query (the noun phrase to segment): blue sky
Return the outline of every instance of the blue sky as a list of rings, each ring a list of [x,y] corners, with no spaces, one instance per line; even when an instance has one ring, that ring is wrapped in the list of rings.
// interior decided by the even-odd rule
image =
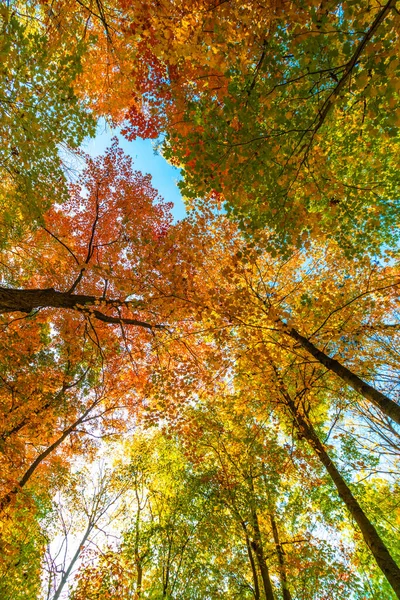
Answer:
[[[182,219],[186,213],[185,208],[177,183],[180,177],[180,173],[178,169],[168,164],[166,160],[158,153],[154,153],[153,142],[149,140],[138,139],[132,142],[125,139],[116,129],[112,129],[103,122],[100,122],[97,134],[95,138],[87,140],[83,145],[83,149],[92,156],[97,156],[104,153],[105,149],[111,145],[111,139],[116,136],[122,149],[127,154],[132,157],[136,169],[144,173],[149,173],[152,177],[153,185],[165,200],[174,203],[173,214],[176,220]]]

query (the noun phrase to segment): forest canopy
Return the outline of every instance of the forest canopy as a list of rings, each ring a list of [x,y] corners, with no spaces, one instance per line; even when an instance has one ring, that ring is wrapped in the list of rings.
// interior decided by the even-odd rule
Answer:
[[[234,0],[9,0],[0,5],[0,600],[333,600],[384,600],[400,598],[400,376],[399,372],[400,14],[396,1],[268,0],[263,3]],[[139,172],[116,138],[100,157],[86,154],[83,146],[104,121],[130,141],[150,138],[163,158],[181,170],[180,188],[188,211],[184,219],[173,219],[171,202],[154,188],[149,174]]]

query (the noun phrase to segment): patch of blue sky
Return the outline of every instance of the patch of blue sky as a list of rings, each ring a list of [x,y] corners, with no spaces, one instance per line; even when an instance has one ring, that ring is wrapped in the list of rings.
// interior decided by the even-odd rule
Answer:
[[[104,121],[100,121],[95,138],[87,139],[82,146],[83,150],[93,157],[103,154],[107,148],[111,145],[113,137],[117,137],[120,145],[124,152],[132,158],[134,163],[134,168],[145,174],[150,174],[152,178],[152,182],[154,187],[165,200],[173,203],[173,207],[172,211],[175,221],[183,219],[186,215],[186,209],[179,189],[177,184],[181,177],[179,169],[169,164],[158,151],[154,148],[154,141],[139,138],[133,141],[129,141],[121,135],[118,129],[114,129],[108,126]]]

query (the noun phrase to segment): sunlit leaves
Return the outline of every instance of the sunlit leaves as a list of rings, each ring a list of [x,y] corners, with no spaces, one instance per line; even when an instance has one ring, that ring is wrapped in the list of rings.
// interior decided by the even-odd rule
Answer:
[[[66,170],[71,159],[67,157],[69,149],[77,149],[86,135],[94,133],[94,122],[83,102],[79,101],[74,92],[73,84],[81,68],[81,58],[84,46],[77,46],[71,51],[65,46],[52,48],[47,37],[33,16],[23,17],[13,5],[1,6],[0,21],[0,52],[2,68],[0,74],[0,137],[1,141],[0,166],[2,180],[0,190],[0,231],[3,241],[13,235],[26,229],[27,224],[42,217],[44,211],[54,202],[61,202],[67,198]]]

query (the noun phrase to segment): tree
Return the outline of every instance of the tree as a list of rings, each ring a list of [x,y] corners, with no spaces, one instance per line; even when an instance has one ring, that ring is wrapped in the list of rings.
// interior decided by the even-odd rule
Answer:
[[[135,2],[125,3],[137,32],[147,41],[147,51],[164,62],[167,75],[160,79],[148,77],[151,91],[142,95],[142,113],[150,103],[150,114],[160,115],[162,129],[166,131],[165,156],[184,167],[183,191],[190,198],[202,198],[209,193],[214,201],[224,201],[227,211],[249,234],[268,226],[276,233],[268,240],[270,247],[285,251],[294,245],[300,247],[309,236],[323,240],[335,237],[348,255],[376,250],[384,241],[390,244],[396,240],[398,183],[398,122],[392,110],[397,97],[399,77],[396,33],[399,15],[393,0],[384,4],[325,2],[268,3],[262,6],[244,5],[236,2],[222,3],[197,2],[188,4],[183,0],[177,3],[149,3],[145,14],[141,15]],[[127,126],[128,136],[141,135],[140,107],[131,111],[131,124]]]
[[[212,204],[224,202],[228,213],[250,233],[270,227],[276,234],[268,239],[269,247],[286,252],[293,246],[301,246],[310,236],[323,241],[334,235],[347,255],[361,254],[397,240],[398,124],[391,110],[398,94],[399,68],[396,56],[398,11],[393,0],[381,5],[337,3],[331,0],[309,4],[272,2],[256,7],[235,2],[214,4],[207,2],[148,2],[145,6],[132,0],[119,6],[101,2],[85,4],[60,0],[47,13],[39,3],[36,8],[43,17],[41,27],[55,50],[66,44],[79,49],[79,40],[85,40],[82,76],[73,84],[78,93],[88,99],[97,114],[105,115],[117,122],[126,121],[125,132],[129,139],[138,135],[150,137],[166,134],[163,153],[174,163],[182,165],[185,175],[182,186],[189,199],[207,196]]]
[[[93,452],[90,437],[95,434],[109,435],[124,427],[124,419],[140,410],[143,389],[150,384],[148,365],[158,358],[151,353],[152,332],[163,329],[156,309],[145,316],[140,313],[146,303],[145,297],[154,294],[153,284],[160,275],[158,265],[163,261],[162,250],[157,257],[157,246],[162,244],[170,224],[169,207],[159,202],[149,180],[132,170],[131,163],[115,145],[105,158],[90,162],[80,181],[71,190],[70,200],[61,207],[55,207],[46,216],[46,223],[2,250],[2,322],[0,340],[2,350],[0,391],[2,418],[2,474],[1,505],[3,509],[15,500],[16,495],[39,474],[44,482],[53,462],[67,464],[75,452]],[[139,338],[131,337],[127,324],[137,327]],[[62,291],[53,290],[50,286],[60,287]]]
[[[329,597],[349,593],[359,585],[345,547],[333,549],[327,540],[320,539],[311,515],[322,522],[332,539],[337,535],[337,518],[333,519],[323,504],[330,495],[318,465],[305,449],[294,448],[289,432],[283,431],[274,410],[261,399],[255,388],[249,387],[246,391],[232,395],[223,387],[219,394],[214,393],[208,397],[205,391],[195,409],[188,409],[181,434],[199,468],[208,473],[215,497],[217,510],[221,521],[225,509],[236,524],[234,543],[246,545],[252,574],[254,598],[275,597],[291,598],[291,591],[296,598],[314,598],[315,588],[319,597]],[[345,572],[350,574],[348,578],[343,577]],[[269,579],[272,589],[267,583]]]
[[[41,579],[47,581],[47,597],[100,598],[308,600],[337,597],[382,599],[400,597],[399,545],[397,541],[399,424],[398,313],[398,123],[394,108],[399,91],[397,3],[311,1],[253,3],[212,1],[56,0],[52,3],[15,1],[0,9],[4,127],[3,173],[0,260],[1,545],[4,552],[2,590],[7,597],[39,596]],[[126,137],[159,137],[164,155],[185,171],[181,186],[194,210],[182,222],[172,223],[170,208],[115,143],[97,160],[75,153],[84,166],[67,187],[63,145],[76,149],[99,115],[123,127]],[[87,497],[94,462],[108,446],[109,473]],[[48,523],[50,503],[60,518],[62,543],[57,558],[52,554],[57,533]],[[44,539],[51,545],[43,561]]]
[[[9,355],[4,354],[4,370],[11,369],[17,354],[21,354],[30,380],[22,381],[23,368],[14,376],[20,380],[16,390],[11,380],[4,379],[4,388],[20,397],[20,411],[33,386],[41,387],[33,368],[29,374],[29,361],[35,361],[36,369],[46,368],[54,370],[54,382],[48,394],[59,398],[73,385],[75,373],[77,385],[91,369],[100,369],[110,348],[116,361],[121,360],[113,351],[116,344],[124,343],[125,324],[133,324],[140,333],[137,341],[138,355],[143,356],[154,331],[163,328],[155,311],[144,315],[145,296],[154,292],[150,282],[156,280],[158,263],[162,259],[156,254],[169,226],[169,206],[153,203],[157,195],[150,185],[149,179],[132,171],[130,161],[114,146],[105,159],[90,162],[80,182],[73,187],[70,201],[48,213],[44,226],[34,230],[2,253],[2,281],[0,311],[3,315],[3,350],[10,346]],[[134,354],[133,338],[125,337],[127,353]],[[11,429],[18,424],[15,399]]]
[[[209,365],[220,364],[220,375],[239,372],[246,386],[250,386],[255,372],[265,381],[259,386],[271,393],[276,385],[270,374],[282,373],[283,379],[288,379],[301,403],[301,415],[312,412],[320,421],[342,402],[343,391],[335,398],[336,383],[330,379],[330,372],[321,367],[330,366],[313,353],[311,358],[302,352],[302,348],[309,350],[305,344],[293,345],[287,343],[287,330],[293,331],[297,322],[303,328],[310,326],[308,337],[317,336],[326,344],[334,343],[336,353],[351,361],[353,365],[368,365],[371,374],[382,368],[387,372],[392,359],[389,353],[384,359],[381,348],[374,365],[375,356],[373,348],[377,340],[369,335],[371,331],[392,329],[391,335],[396,336],[396,327],[386,326],[381,317],[396,319],[396,299],[397,279],[392,265],[380,265],[364,259],[358,263],[352,261],[337,263],[340,251],[336,253],[333,245],[326,251],[315,247],[315,256],[310,248],[306,258],[298,251],[289,259],[277,259],[258,248],[246,247],[240,237],[235,238],[233,231],[221,231],[218,238],[213,230],[213,245],[207,254],[201,256],[201,266],[184,298],[192,310],[193,318],[201,310],[203,331],[211,331],[215,341],[214,354]],[[332,476],[341,497],[353,514],[361,514],[359,525],[362,529],[364,538],[397,594],[398,568],[383,540],[363,511],[338,470],[332,464],[331,458],[318,447],[317,454]],[[305,435],[300,427],[300,434],[310,440],[312,447],[316,447],[318,437],[313,437],[312,429]],[[321,294],[320,286],[326,281],[330,282]],[[377,295],[382,295],[382,304],[375,301]],[[296,420],[300,418],[291,407],[291,413]],[[271,402],[277,402],[276,394],[272,393]],[[366,284],[360,293],[360,284],[363,280]],[[351,289],[356,280],[357,290]],[[344,409],[351,410],[348,402]],[[358,278],[351,277],[355,271]]]
[[[51,518],[51,504],[48,498],[39,491],[31,493],[31,510],[27,510],[26,502],[18,503],[12,514],[3,515],[0,524],[0,595],[5,600],[35,600],[40,596],[41,586],[42,562],[45,553],[46,539],[41,525]]]
[[[58,600],[67,584],[81,555],[89,544],[95,544],[96,535],[101,534],[117,518],[120,511],[118,504],[126,488],[117,473],[101,464],[96,474],[90,474],[87,468],[75,474],[68,474],[54,482],[53,493],[57,496],[54,504],[51,537],[46,551],[45,562],[45,580],[46,600]],[[53,540],[59,543],[51,545]]]
[[[128,488],[124,498],[124,510],[123,527],[120,531],[117,546],[109,549],[107,553],[88,556],[82,567],[73,596],[74,600],[118,594],[120,598],[163,598],[184,597],[189,587],[194,590],[199,586],[202,590],[207,589],[201,579],[203,573],[197,573],[195,561],[203,554],[207,555],[207,546],[201,546],[207,540],[201,532],[207,525],[207,516],[210,510],[207,499],[203,497],[201,483],[191,470],[177,441],[166,437],[158,428],[146,432],[138,431],[135,439],[125,444],[124,457],[116,468]],[[112,576],[108,574],[111,568]]]
[[[35,8],[26,5],[20,10],[19,3],[2,4],[0,15],[0,53],[3,65],[0,77],[0,103],[1,107],[0,130],[1,147],[0,160],[1,183],[0,190],[0,231],[3,247],[7,240],[25,232],[34,221],[41,221],[44,212],[55,202],[60,203],[67,198],[68,152],[77,150],[86,135],[94,135],[95,123],[84,101],[79,100],[74,91],[73,85],[81,69],[81,61],[84,45],[78,43],[72,52],[64,43],[55,48],[49,44],[49,40],[34,17]]]

